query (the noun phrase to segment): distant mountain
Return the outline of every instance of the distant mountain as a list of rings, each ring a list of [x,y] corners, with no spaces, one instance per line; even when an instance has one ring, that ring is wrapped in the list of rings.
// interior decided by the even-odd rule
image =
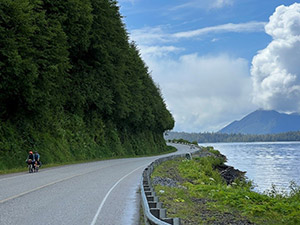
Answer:
[[[280,113],[276,111],[272,110],[257,110],[249,114],[239,121],[235,121],[225,127],[218,132],[222,133],[226,133],[230,134],[234,133],[251,134],[271,134],[287,132],[292,131],[300,131],[300,114],[295,113],[291,114]]]

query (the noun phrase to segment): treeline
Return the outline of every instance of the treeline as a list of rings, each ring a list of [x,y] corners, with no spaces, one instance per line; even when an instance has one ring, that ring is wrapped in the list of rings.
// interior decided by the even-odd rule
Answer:
[[[257,135],[241,134],[236,134],[216,133],[212,133],[208,132],[204,133],[197,133],[175,132],[166,132],[165,135],[165,139],[168,140],[180,139],[184,139],[190,142],[205,143],[229,142],[264,142],[287,141],[300,141],[300,131],[296,131],[298,132],[290,132],[274,134]]]
[[[119,12],[119,8],[115,0],[0,0],[0,169],[23,166],[28,150],[38,150],[44,163],[100,158],[106,156],[136,155],[162,151],[166,148],[162,132],[173,128],[174,123],[173,117],[167,109],[159,89],[154,83],[134,43],[129,42],[128,35]]]
[[[195,141],[191,142],[187,140],[180,138],[181,139],[176,139],[168,140],[168,142],[173,143],[179,143],[189,145],[198,145],[198,142]]]

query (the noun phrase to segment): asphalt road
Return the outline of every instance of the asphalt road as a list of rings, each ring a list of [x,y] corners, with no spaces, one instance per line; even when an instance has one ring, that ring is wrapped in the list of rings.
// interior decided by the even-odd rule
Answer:
[[[144,168],[156,159],[164,156],[152,157],[134,158],[111,160],[80,164],[44,169],[43,168],[37,173],[20,173],[0,176],[0,225],[63,225],[128,225],[137,225],[139,220],[139,197],[138,190]],[[180,154],[184,152],[190,151],[189,146],[179,145],[174,145],[178,150],[175,154]]]

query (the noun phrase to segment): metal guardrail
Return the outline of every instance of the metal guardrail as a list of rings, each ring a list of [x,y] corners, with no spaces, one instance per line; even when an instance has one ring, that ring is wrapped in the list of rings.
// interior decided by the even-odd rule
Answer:
[[[169,156],[158,159],[153,162],[143,171],[143,175],[142,177],[140,186],[141,190],[141,197],[144,214],[144,220],[146,225],[180,225],[181,223],[180,218],[166,218],[166,209],[162,208],[162,204],[163,203],[159,202],[159,198],[153,189],[151,182],[151,175],[155,167],[165,161],[180,157],[186,157],[187,159],[191,159],[193,155],[201,150],[190,153]]]
[[[144,178],[143,176],[142,180],[141,191],[142,200],[144,215],[144,220],[146,225],[167,225],[174,224],[173,221],[164,222],[168,219],[167,218],[163,218],[161,217],[166,217],[166,210],[161,208],[162,204],[158,202],[158,197],[154,196],[152,191],[151,190],[152,188],[143,182]],[[147,191],[147,193],[151,192],[152,194],[150,195],[146,195],[146,193],[145,188]],[[180,223],[177,224],[180,225]]]

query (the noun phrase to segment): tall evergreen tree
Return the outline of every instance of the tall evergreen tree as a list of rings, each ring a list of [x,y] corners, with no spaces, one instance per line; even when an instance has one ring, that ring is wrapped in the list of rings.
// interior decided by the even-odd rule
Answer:
[[[34,36],[34,32],[39,28],[34,23],[32,16],[32,6],[28,0],[18,0],[14,1],[8,0],[2,0],[0,3],[0,117],[5,120],[12,119],[19,116],[20,113],[24,113],[28,114],[32,109],[32,104],[34,101],[33,91],[34,93],[34,82],[36,81],[38,74],[37,68],[33,60],[34,51],[31,40]]]

